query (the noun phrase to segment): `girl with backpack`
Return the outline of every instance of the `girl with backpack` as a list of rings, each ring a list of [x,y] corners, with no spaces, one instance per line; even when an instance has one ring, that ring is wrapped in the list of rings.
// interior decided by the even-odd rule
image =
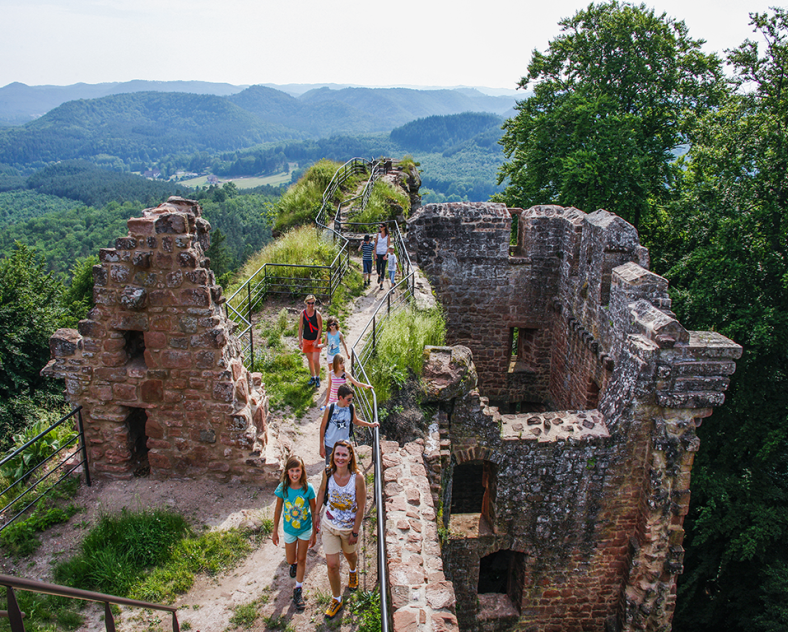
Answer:
[[[293,594],[293,601],[296,609],[300,611],[305,608],[302,585],[305,573],[307,549],[314,547],[316,539],[316,530],[313,530],[312,516],[316,514],[316,496],[314,488],[308,483],[305,464],[300,456],[291,455],[288,459],[279,484],[274,493],[277,498],[274,514],[274,525],[272,535],[272,540],[275,546],[279,546],[279,521],[284,512],[284,538],[287,562],[290,566],[290,577],[295,578],[296,582]]]
[[[305,299],[306,308],[302,312],[299,321],[299,344],[307,359],[311,377],[308,385],[320,388],[320,369],[319,365],[322,333],[322,316],[315,307],[316,300],[315,296],[310,294]]]

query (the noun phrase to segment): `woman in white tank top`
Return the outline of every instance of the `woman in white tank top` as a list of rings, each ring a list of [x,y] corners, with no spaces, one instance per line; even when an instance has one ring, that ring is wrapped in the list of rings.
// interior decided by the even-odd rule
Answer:
[[[321,533],[333,598],[325,613],[327,618],[331,619],[343,608],[340,571],[340,551],[349,564],[349,574],[348,587],[351,591],[358,589],[358,581],[356,544],[358,540],[366,502],[366,486],[364,477],[358,468],[352,444],[343,440],[337,442],[331,455],[331,465],[324,471],[322,481],[318,492],[314,523],[316,531]],[[326,505],[325,518],[321,520],[320,512],[325,501]]]
[[[384,223],[380,225],[379,233],[376,235],[374,244],[376,259],[377,283],[382,288],[382,281],[385,271],[385,255],[387,254],[390,240],[387,227]]]

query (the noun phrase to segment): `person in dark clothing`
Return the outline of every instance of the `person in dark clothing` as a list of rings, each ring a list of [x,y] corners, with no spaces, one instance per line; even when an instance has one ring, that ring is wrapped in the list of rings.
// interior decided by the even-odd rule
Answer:
[[[320,387],[320,355],[322,335],[322,316],[315,307],[316,299],[312,294],[305,298],[306,309],[302,311],[299,321],[299,345],[307,359],[311,377],[309,381],[309,386]]]

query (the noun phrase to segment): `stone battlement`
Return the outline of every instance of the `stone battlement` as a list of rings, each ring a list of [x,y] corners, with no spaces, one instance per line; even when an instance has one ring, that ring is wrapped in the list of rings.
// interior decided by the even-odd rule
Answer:
[[[682,571],[682,521],[688,510],[690,474],[698,443],[695,428],[723,399],[742,347],[716,333],[687,331],[672,313],[667,280],[648,270],[649,258],[633,226],[602,209],[589,214],[573,208],[538,206],[523,211],[492,203],[426,204],[408,220],[409,247],[445,310],[448,346],[425,350],[423,399],[439,406],[431,446],[424,452],[435,498],[443,506],[442,525],[450,533],[442,549],[445,576],[454,586],[461,631],[516,630],[669,630],[675,599],[676,576]],[[510,244],[514,221],[517,244]]]

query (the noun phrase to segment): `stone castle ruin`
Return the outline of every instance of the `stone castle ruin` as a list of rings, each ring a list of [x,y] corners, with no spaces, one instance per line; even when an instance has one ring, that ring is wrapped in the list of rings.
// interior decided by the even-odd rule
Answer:
[[[672,314],[667,281],[648,270],[648,255],[633,227],[614,214],[551,206],[514,210],[493,202],[424,205],[407,221],[408,248],[446,312],[448,346],[426,349],[422,400],[437,411],[425,438],[403,445],[386,441],[382,447],[389,578],[394,630],[461,631],[669,631],[683,555],[683,521],[689,506],[691,467],[699,444],[694,429],[721,403],[742,348],[717,333],[687,331]],[[196,201],[174,198],[128,221],[128,235],[100,253],[100,264],[94,267],[96,306],[76,330],[60,329],[51,339],[52,359],[42,373],[64,379],[71,403],[83,406],[90,468],[98,477],[127,478],[149,471],[154,478],[208,476],[221,481],[256,481],[279,472],[279,459],[266,457],[268,402],[259,374],[247,371],[206,255],[210,229]],[[517,244],[510,244],[514,222]]]
[[[427,204],[408,221],[409,248],[446,311],[448,347],[425,351],[425,400],[439,404],[432,436],[423,449],[435,509],[442,508],[438,526],[447,533],[442,548],[443,573],[454,589],[460,630],[669,630],[673,611],[677,576],[682,572],[682,523],[688,509],[691,467],[699,444],[694,429],[721,403],[742,348],[716,332],[688,332],[671,313],[667,281],[648,270],[648,254],[632,225],[601,209],[589,215],[571,207],[537,206],[524,211],[493,203]],[[392,586],[400,612],[419,619],[415,573],[393,573]],[[386,477],[389,508],[408,508],[404,498],[413,492],[401,477]],[[389,555],[395,569],[413,569],[416,559],[392,537]],[[512,222],[517,221],[517,244],[510,246]],[[409,576],[411,584],[399,585],[396,578]]]
[[[174,197],[157,207],[143,212],[143,217],[128,219],[128,236],[116,240],[116,247],[100,250],[100,264],[93,267],[95,306],[76,329],[59,329],[50,341],[52,359],[41,374],[65,379],[67,394],[73,405],[82,405],[91,472],[107,478],[128,478],[149,472],[158,478],[208,475],[219,480],[253,480],[278,471],[279,463],[265,464],[265,450],[268,403],[259,374],[247,371],[242,362],[241,348],[222,307],[224,299],[204,254],[210,244],[210,226],[201,216],[201,207],[194,201]]]

